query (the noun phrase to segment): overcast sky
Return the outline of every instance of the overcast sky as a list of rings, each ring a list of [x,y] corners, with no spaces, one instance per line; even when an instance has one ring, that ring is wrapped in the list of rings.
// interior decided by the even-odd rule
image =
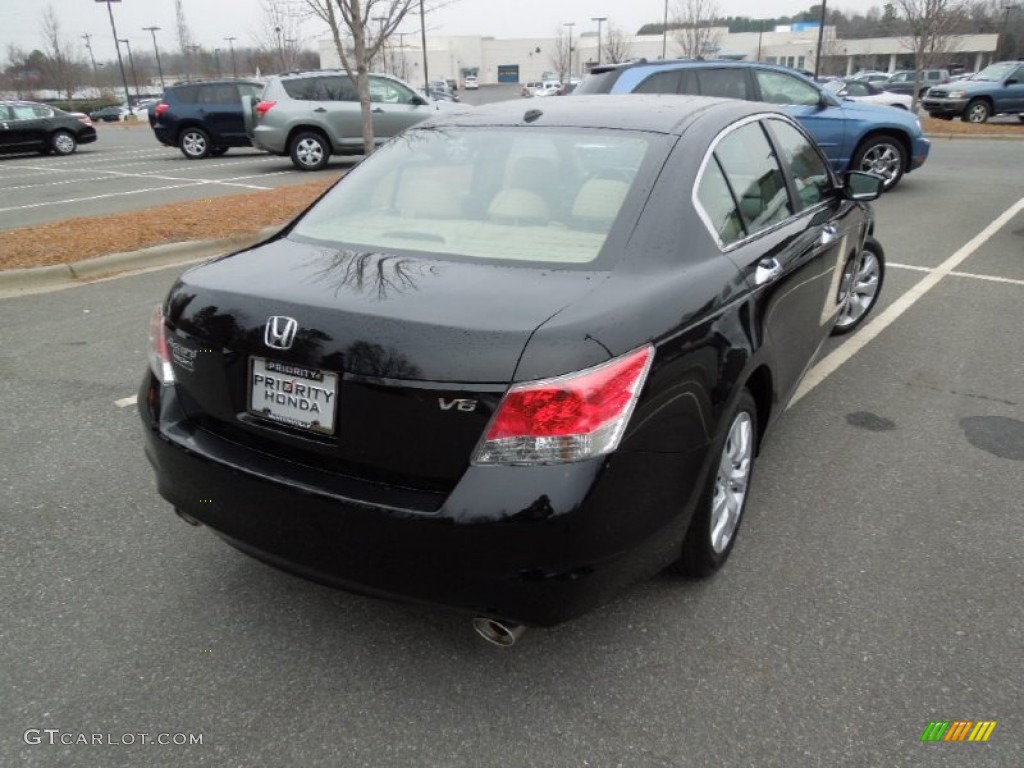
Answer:
[[[574,35],[597,28],[590,18],[603,15],[625,32],[634,33],[642,24],[661,20],[665,0],[452,0],[451,4],[427,16],[428,35],[482,35],[498,37],[550,37],[562,23],[575,22]],[[251,45],[263,26],[260,0],[183,0],[187,18],[196,43],[211,48],[224,46],[223,37],[236,36],[235,46]],[[141,27],[158,25],[163,30],[157,33],[161,47],[176,48],[174,0],[125,0],[112,3],[119,36],[130,40],[134,48],[151,50],[151,38]],[[92,45],[97,59],[104,60],[115,56],[106,4],[92,0],[49,0],[63,23],[66,33],[80,43],[82,33],[93,33]],[[40,18],[48,0],[0,0],[0,59],[6,59],[7,46],[13,44],[26,49],[41,47]],[[721,15],[775,16],[792,15],[810,7],[814,0],[717,0]],[[834,0],[828,5],[848,11],[862,11],[882,4],[882,0]],[[302,31],[311,48],[322,31],[315,23],[307,23]],[[418,16],[409,18],[400,31],[419,31]],[[302,0],[289,0],[299,7]]]

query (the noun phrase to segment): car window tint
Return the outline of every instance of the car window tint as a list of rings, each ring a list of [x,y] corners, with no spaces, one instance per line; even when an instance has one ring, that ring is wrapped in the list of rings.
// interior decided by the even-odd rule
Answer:
[[[634,89],[633,93],[650,94],[675,94],[679,92],[679,88],[681,72],[679,69],[674,71],[664,71],[655,73],[648,77]]]
[[[297,100],[312,100],[314,78],[298,78],[293,79],[282,80],[281,85],[290,98]]]
[[[182,86],[174,89],[173,92],[178,101],[189,104],[196,103],[200,88],[199,86]]]
[[[742,216],[751,235],[791,216],[793,211],[779,163],[759,123],[749,123],[727,134],[716,147],[715,153],[737,198]]]
[[[751,96],[748,89],[748,84],[745,70],[737,68],[715,69],[699,70],[697,74],[700,94],[706,96],[749,100]]]
[[[697,194],[699,203],[723,245],[727,245],[740,239],[745,235],[744,225],[735,200],[717,160],[713,156],[709,161],[700,181]]]
[[[798,198],[798,204],[801,209],[812,207],[828,197],[832,189],[831,177],[824,161],[808,140],[794,127],[780,120],[774,119],[765,121],[776,140],[783,163],[789,168],[793,176]]]
[[[11,119],[10,114],[9,108],[5,105],[0,105],[0,120],[7,120]]]
[[[212,84],[202,86],[198,98],[198,103],[215,104],[227,104],[240,101],[240,98],[237,87],[233,84]]]
[[[258,97],[262,90],[262,86],[246,83],[239,83],[238,86],[240,92],[243,97],[245,96]]]
[[[35,119],[36,115],[32,106],[28,105],[12,105],[13,119],[17,120],[28,119]]]
[[[53,117],[54,111],[50,108],[43,106],[35,106],[31,109],[33,109],[34,115],[39,118],[46,118]]]
[[[820,94],[814,86],[796,77],[780,72],[768,70],[757,70],[756,75],[761,93],[761,100],[773,104],[814,106],[820,103]]]

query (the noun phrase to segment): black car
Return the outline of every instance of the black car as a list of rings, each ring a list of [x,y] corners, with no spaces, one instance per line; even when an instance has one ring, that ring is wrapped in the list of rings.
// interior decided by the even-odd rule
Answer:
[[[119,106],[109,106],[92,111],[89,114],[90,119],[97,122],[117,122],[125,120],[131,112],[127,108]]]
[[[97,136],[95,128],[85,124],[71,114],[47,105],[23,101],[0,101],[0,152],[38,152],[43,154],[69,155],[75,152],[79,144],[95,143]]]
[[[880,194],[881,178],[853,172],[841,183],[798,123],[768,106],[735,100],[639,96],[624,110],[620,98],[552,99],[537,109],[509,101],[413,126],[363,162],[280,234],[259,245],[188,270],[152,314],[150,366],[138,394],[146,447],[161,494],[187,522],[205,524],[237,548],[288,571],[365,593],[452,606],[475,614],[478,633],[509,645],[525,625],[551,625],[586,610],[625,585],[672,565],[697,577],[720,569],[731,552],[748,494],[752,463],[766,429],[782,409],[839,316],[846,331],[862,320],[877,297],[880,262],[868,200]]]
[[[225,80],[181,83],[166,87],[160,103],[148,110],[148,119],[156,137],[162,144],[179,148],[186,158],[195,159],[223,155],[230,147],[252,146],[246,133],[243,105],[243,96],[257,97],[264,87],[259,81]]]

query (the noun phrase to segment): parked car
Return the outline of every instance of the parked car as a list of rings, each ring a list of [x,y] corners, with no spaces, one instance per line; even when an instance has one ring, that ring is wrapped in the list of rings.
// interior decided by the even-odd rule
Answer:
[[[432,81],[428,83],[427,97],[433,100],[441,100],[459,102],[460,98],[448,85],[446,81]]]
[[[464,77],[463,85],[464,89],[470,90],[474,90],[479,88],[478,77],[471,75]]]
[[[92,125],[71,114],[47,105],[25,101],[0,101],[0,152],[38,152],[42,154],[70,155],[75,152],[79,144],[88,144],[96,141],[97,133]]]
[[[855,74],[850,79],[866,81],[873,85],[880,86],[889,80],[890,73],[877,71],[863,71]]]
[[[530,81],[523,84],[521,91],[521,96],[526,97],[533,97],[537,89],[541,88],[543,84],[541,81]]]
[[[164,145],[179,148],[187,159],[200,159],[210,156],[222,156],[232,147],[250,146],[251,142],[246,132],[242,98],[247,96],[254,97],[262,91],[262,82],[230,79],[179,83],[166,87],[161,102],[148,112],[149,122],[158,141]]]
[[[534,90],[534,96],[539,97],[547,97],[557,95],[562,87],[562,83],[555,81],[548,81],[542,83],[540,87]]]
[[[809,79],[783,67],[747,62],[677,60],[661,62],[636,62],[595,68],[577,89],[576,94],[601,93],[664,93],[696,94],[761,101],[779,105],[802,123],[823,150],[838,173],[851,169],[874,172],[885,179],[886,189],[894,188],[904,175],[926,162],[930,147],[917,117],[891,108],[840,100]]]
[[[507,101],[417,124],[364,161],[276,237],[185,272],[152,314],[150,363],[137,400],[159,492],[187,522],[206,525],[242,551],[297,574],[371,594],[450,606],[476,616],[475,628],[490,641],[510,645],[525,624],[550,625],[585,611],[630,583],[672,566],[691,576],[711,575],[727,562],[740,528],[759,446],[838,317],[849,309],[849,292],[874,226],[868,200],[878,196],[883,182],[871,174],[851,173],[841,182],[799,123],[769,106],[734,100],[646,96],[630,106],[606,97],[553,99],[525,121],[521,102]]]
[[[1007,61],[993,64],[974,75],[971,79],[935,88],[923,99],[922,106],[933,118],[948,119],[958,116],[965,122],[984,123],[992,116],[1001,114],[1016,115],[1024,122],[1024,61]]]
[[[95,110],[89,113],[89,117],[95,122],[117,122],[125,120],[132,112],[127,108],[122,106],[110,106]]]
[[[259,98],[246,113],[246,125],[254,146],[276,155],[290,156],[294,165],[301,170],[319,170],[326,166],[332,154],[359,154],[363,153],[362,115],[357,90],[347,74],[333,70],[271,77]],[[370,96],[374,104],[373,117],[375,141],[382,144],[408,127],[438,113],[448,111],[464,111],[472,108],[446,100],[429,101],[417,93],[410,85],[388,75],[374,74],[369,76]]]
[[[913,99],[909,95],[890,92],[873,85],[869,81],[850,78],[836,80],[823,85],[824,89],[840,99],[846,99],[857,102],[895,107],[906,110],[911,110]]]
[[[887,81],[880,86],[891,92],[909,95],[913,96],[915,85],[917,81],[915,70],[903,70],[892,73]],[[920,86],[918,90],[918,97],[923,98],[928,90],[932,87],[950,82],[951,77],[949,71],[945,69],[923,69],[920,74]]]
[[[151,98],[149,99],[145,99],[137,103],[131,110],[132,114],[137,117],[148,117],[149,111],[155,108],[162,100],[158,98]]]

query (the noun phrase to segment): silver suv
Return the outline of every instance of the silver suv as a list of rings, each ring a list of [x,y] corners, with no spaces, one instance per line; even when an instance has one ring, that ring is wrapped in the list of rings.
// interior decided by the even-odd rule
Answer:
[[[321,71],[271,77],[257,102],[251,102],[246,112],[247,130],[254,146],[276,155],[289,156],[299,170],[319,170],[326,166],[331,154],[362,154],[363,146],[361,110],[354,82],[342,71]],[[380,145],[410,126],[441,112],[465,111],[468,107],[448,101],[429,102],[403,81],[388,75],[370,74],[370,84],[375,142]]]

